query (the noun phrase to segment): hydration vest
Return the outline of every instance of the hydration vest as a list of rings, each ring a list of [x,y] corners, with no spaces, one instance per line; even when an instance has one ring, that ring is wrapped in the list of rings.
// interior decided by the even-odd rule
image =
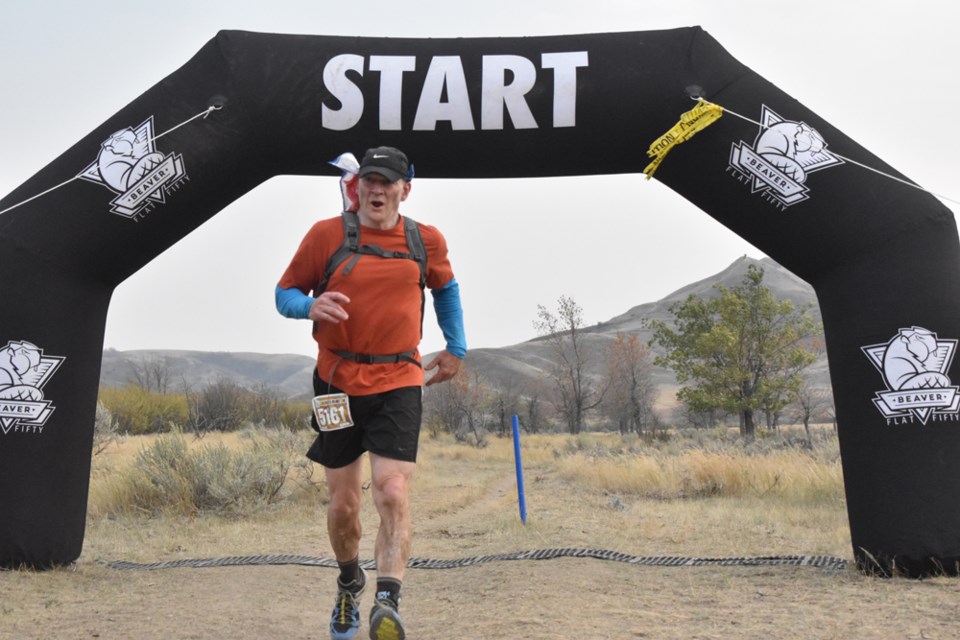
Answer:
[[[425,296],[427,255],[418,224],[412,219],[402,215],[408,252],[388,251],[374,244],[360,244],[360,224],[358,214],[350,211],[343,211],[341,215],[344,234],[343,242],[328,260],[322,280],[314,287],[314,296],[319,296],[326,288],[332,275],[342,263],[347,262],[341,275],[347,277],[362,255],[373,255],[388,259],[406,259],[415,261],[418,265],[420,274],[419,283],[421,291],[421,336],[422,336]],[[415,350],[394,354],[357,354],[345,351],[331,350],[335,354],[345,359],[364,364],[408,362],[421,366],[419,362],[414,358]],[[314,322],[314,332],[318,329]]]

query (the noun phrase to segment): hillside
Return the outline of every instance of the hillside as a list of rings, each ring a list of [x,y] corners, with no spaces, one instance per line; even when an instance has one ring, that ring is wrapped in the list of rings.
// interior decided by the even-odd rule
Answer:
[[[316,359],[307,356],[287,354],[275,355],[252,353],[237,353],[161,350],[144,350],[122,351],[109,349],[104,351],[100,379],[101,386],[116,387],[125,386],[133,380],[133,367],[141,367],[145,364],[159,363],[167,369],[169,392],[181,392],[185,388],[195,391],[215,382],[231,381],[250,390],[265,386],[273,389],[286,398],[306,396],[311,392],[311,378]]]
[[[602,375],[602,359],[600,355],[615,339],[618,334],[637,335],[641,343],[647,345],[653,333],[643,325],[645,320],[670,320],[669,308],[675,303],[681,302],[692,294],[710,300],[718,295],[714,285],[729,287],[740,286],[750,264],[764,268],[764,283],[778,299],[789,299],[797,308],[812,304],[811,314],[818,323],[821,319],[815,293],[811,286],[768,258],[757,260],[743,256],[719,273],[681,288],[660,300],[635,306],[624,313],[609,320],[583,329],[591,365],[587,371],[595,375]],[[494,349],[474,349],[468,355],[468,362],[472,370],[477,371],[487,379],[522,387],[542,376],[549,365],[550,349],[541,339],[534,339],[517,345]],[[663,410],[675,404],[676,380],[669,370],[654,368],[654,379],[660,389],[658,409]],[[808,376],[816,386],[829,387],[829,373],[825,354],[808,369]]]
[[[169,368],[171,391],[187,387],[195,390],[213,382],[229,380],[248,388],[267,386],[275,389],[285,397],[305,397],[309,392],[314,358],[297,355],[271,355],[251,353],[222,353],[187,351],[124,351],[106,350],[104,354],[100,383],[105,386],[123,386],[131,381],[131,367],[138,363],[159,361]],[[640,304],[609,320],[583,329],[591,366],[588,372],[597,376],[602,374],[602,354],[618,334],[637,335],[643,345],[650,340],[651,332],[643,326],[645,320],[669,320],[669,307],[693,294],[708,299],[718,295],[714,285],[739,286],[750,265],[762,266],[765,274],[764,283],[778,299],[790,299],[797,306],[814,305],[812,314],[819,322],[820,316],[812,287],[768,258],[759,261],[743,256],[719,273],[688,285],[657,301]],[[469,368],[495,384],[520,389],[528,388],[542,378],[550,363],[550,349],[542,339],[534,338],[519,344],[497,348],[474,349],[469,352],[466,362]],[[658,408],[666,409],[674,404],[676,381],[670,371],[656,368],[653,376],[660,389]],[[807,372],[817,386],[830,386],[826,358],[822,356]]]

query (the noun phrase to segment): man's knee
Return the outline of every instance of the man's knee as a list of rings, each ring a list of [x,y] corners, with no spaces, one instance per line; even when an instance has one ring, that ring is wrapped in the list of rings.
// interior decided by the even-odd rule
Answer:
[[[362,493],[361,488],[350,483],[340,482],[328,482],[329,502],[327,507],[328,517],[339,521],[357,518],[361,509]]]
[[[413,463],[395,460],[371,454],[373,495],[376,506],[381,513],[385,511],[401,511],[407,509],[409,486],[415,467]]]
[[[398,508],[406,504],[409,490],[409,484],[407,478],[401,474],[393,474],[381,479],[374,485],[375,491],[375,500],[378,506],[390,509]]]
[[[359,515],[361,506],[361,498],[352,492],[342,491],[340,492],[331,494],[327,510],[329,518],[340,521],[356,519]]]

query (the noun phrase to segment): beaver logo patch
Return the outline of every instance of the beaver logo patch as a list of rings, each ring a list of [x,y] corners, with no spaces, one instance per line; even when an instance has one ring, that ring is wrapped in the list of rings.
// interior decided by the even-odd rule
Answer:
[[[128,127],[112,134],[102,143],[97,159],[83,170],[79,177],[85,180],[99,184],[118,194],[111,202],[111,212],[133,220],[140,218],[158,204],[163,204],[168,193],[179,188],[187,178],[181,154],[166,154],[156,151],[153,118],[152,116],[135,128]]]
[[[889,342],[862,347],[862,351],[881,374],[887,389],[876,393],[873,403],[890,424],[912,424],[916,418],[923,425],[931,421],[957,421],[960,410],[960,396],[948,375],[957,345],[957,340],[939,339],[936,333],[921,327],[914,326],[909,328],[902,328]]]
[[[809,198],[809,189],[805,184],[810,173],[844,163],[837,157],[827,150],[827,144],[821,134],[805,123],[786,120],[764,105],[761,117],[762,126],[752,146],[744,141],[732,144],[729,167],[740,182],[749,183],[753,193],[760,193],[782,210]]]
[[[44,398],[43,388],[66,358],[61,357],[45,355],[42,349],[28,342],[22,341],[10,341],[4,348],[0,349],[0,430],[5,435],[11,432],[34,433],[42,433],[45,424],[55,408],[52,403]]]

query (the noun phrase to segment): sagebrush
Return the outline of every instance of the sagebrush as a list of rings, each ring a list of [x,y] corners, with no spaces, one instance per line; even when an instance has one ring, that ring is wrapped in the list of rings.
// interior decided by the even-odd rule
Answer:
[[[305,439],[302,434],[282,429],[262,429],[246,431],[237,446],[228,446],[222,442],[189,442],[186,436],[177,431],[158,436],[136,454],[132,462],[117,469],[103,470],[92,484],[90,510],[93,515],[137,514],[194,514],[241,515],[292,498],[307,490],[317,491],[320,487],[312,481],[313,467],[303,456]]]

